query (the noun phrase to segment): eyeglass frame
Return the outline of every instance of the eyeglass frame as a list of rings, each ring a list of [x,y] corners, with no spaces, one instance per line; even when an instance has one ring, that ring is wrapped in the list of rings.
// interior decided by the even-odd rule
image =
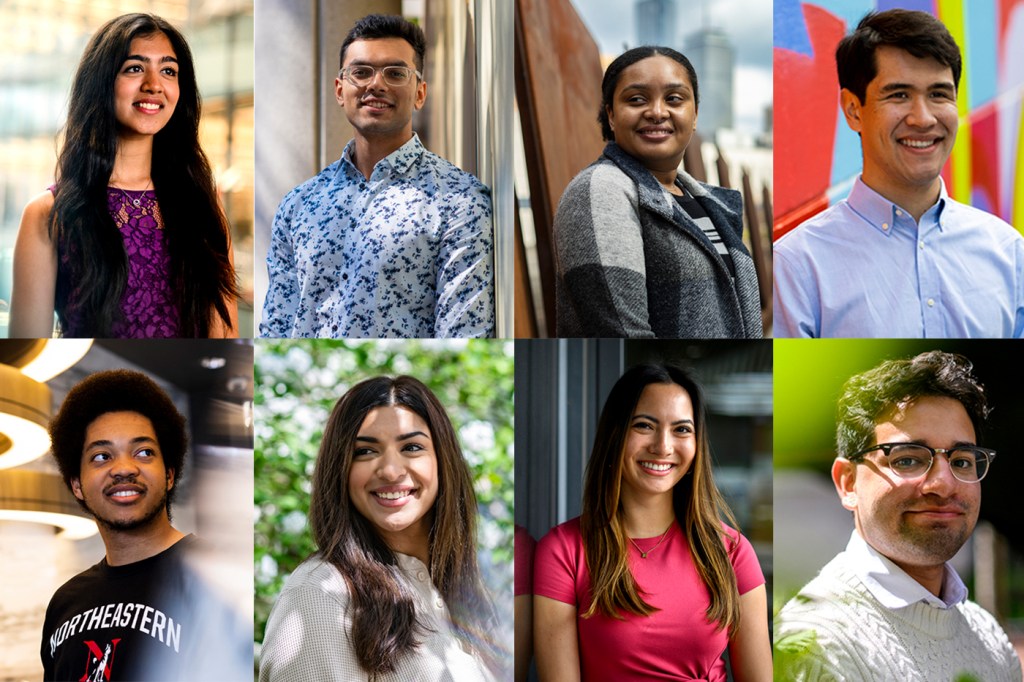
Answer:
[[[952,467],[950,471],[955,479],[964,483],[980,483],[987,475],[990,465],[996,456],[997,452],[989,448],[975,445],[959,445],[949,449],[939,448],[933,448],[922,443],[904,442],[884,443],[871,446],[844,458],[852,462],[863,460],[866,454],[876,450],[882,450],[886,459],[886,464],[895,475],[904,480],[909,480],[923,476],[927,476],[935,460],[937,454],[944,454],[949,459],[950,453],[960,450],[970,450],[979,451],[987,456],[987,462],[985,472],[974,481],[964,480],[958,477]],[[889,460],[891,456],[891,449],[900,446],[912,446],[927,449],[930,453],[930,460],[927,468],[920,474],[910,477],[904,476],[890,466]]]
[[[403,87],[409,84],[408,82],[398,85],[388,82],[383,70],[390,68],[397,68],[406,70],[414,74],[419,81],[423,81],[423,75],[419,70],[402,64],[390,64],[382,66],[376,66],[368,64],[356,64],[342,68],[337,76],[355,87],[366,87],[372,82],[379,72],[382,80],[388,85],[392,87]],[[371,68],[373,72],[366,84],[360,85],[350,78],[349,71],[353,68]]]

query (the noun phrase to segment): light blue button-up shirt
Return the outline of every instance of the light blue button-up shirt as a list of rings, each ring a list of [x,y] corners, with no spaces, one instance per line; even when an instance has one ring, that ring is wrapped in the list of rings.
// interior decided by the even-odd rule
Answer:
[[[262,337],[377,338],[463,338],[494,335],[492,211],[489,190],[474,177],[425,149],[415,134],[410,141],[377,163],[367,180],[351,161],[355,142],[348,143],[340,159],[284,197],[275,216],[267,261],[269,285],[259,332]]]
[[[774,331],[776,337],[848,337],[939,338],[1024,337],[1024,238],[1000,218],[950,199],[943,183],[938,201],[916,223],[912,216],[865,185],[858,176],[848,197],[780,238],[774,245]]]

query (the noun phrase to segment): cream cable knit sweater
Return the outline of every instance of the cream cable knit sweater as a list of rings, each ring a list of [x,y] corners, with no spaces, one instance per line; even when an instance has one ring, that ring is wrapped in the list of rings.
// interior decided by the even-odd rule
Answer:
[[[841,553],[834,559],[779,612],[775,623],[776,680],[816,682],[823,681],[876,682],[1022,682],[1021,664],[1004,631],[990,614],[973,602],[966,601],[950,609],[939,609],[921,602],[899,609],[887,609],[871,595],[859,577],[847,569]]]

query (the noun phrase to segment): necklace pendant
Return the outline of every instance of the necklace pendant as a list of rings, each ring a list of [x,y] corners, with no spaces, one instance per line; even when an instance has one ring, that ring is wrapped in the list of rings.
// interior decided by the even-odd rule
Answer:
[[[137,198],[132,200],[133,205],[136,207],[140,207],[141,205],[141,198]]]
[[[645,552],[641,552],[641,557],[645,559],[647,557],[647,553]]]

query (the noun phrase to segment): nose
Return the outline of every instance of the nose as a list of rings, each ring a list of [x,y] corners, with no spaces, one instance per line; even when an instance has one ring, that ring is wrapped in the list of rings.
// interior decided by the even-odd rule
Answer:
[[[656,121],[663,121],[666,115],[665,104],[661,98],[653,98],[645,112],[645,116],[649,119]]]
[[[922,485],[922,491],[938,494],[944,496],[950,494],[959,482],[953,475],[947,453],[936,453],[931,466]]]
[[[142,84],[142,89],[147,92],[159,92],[162,88],[159,77],[159,73],[155,70],[148,67],[145,71]]]
[[[653,435],[651,443],[648,448],[650,453],[659,456],[667,456],[672,454],[673,450],[673,445],[672,434],[666,429],[662,429]]]
[[[117,478],[136,477],[140,471],[138,463],[130,453],[126,453],[114,456],[113,463],[109,470],[110,476]]]
[[[380,480],[392,482],[401,480],[405,474],[405,468],[403,459],[398,453],[386,452],[378,459],[378,467],[375,473]]]
[[[384,70],[381,68],[375,68],[370,80],[365,87],[368,90],[372,89],[375,90],[381,90],[386,89],[387,85],[384,79]]]
[[[926,128],[930,127],[936,123],[937,119],[931,109],[931,105],[926,97],[913,97],[911,104],[911,108],[906,118],[907,124],[915,127]]]

